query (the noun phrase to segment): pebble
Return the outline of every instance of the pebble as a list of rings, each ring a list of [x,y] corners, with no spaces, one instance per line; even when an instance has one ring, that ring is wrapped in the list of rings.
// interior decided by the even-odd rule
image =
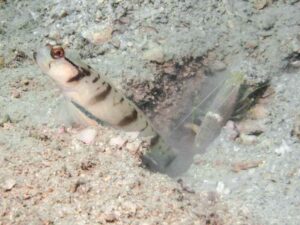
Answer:
[[[21,96],[21,95],[20,91],[19,91],[15,89],[13,91],[12,89],[11,96],[14,98],[20,98]]]
[[[293,38],[290,43],[291,47],[293,51],[293,52],[300,53],[300,33],[298,36]]]
[[[230,193],[230,189],[225,187],[225,184],[223,182],[219,181],[217,184],[216,191],[217,193],[222,194],[226,194],[226,195]]]
[[[229,120],[224,127],[225,134],[226,139],[230,140],[234,140],[238,137],[239,133],[239,132],[236,127],[235,123],[233,121]]]
[[[263,133],[265,131],[265,127],[263,125],[261,121],[252,120],[248,119],[250,120],[244,120],[236,124],[237,128],[240,133],[249,134],[256,134]]]
[[[5,180],[4,180],[3,184],[0,186],[5,190],[3,191],[8,191],[12,190],[12,188],[16,185],[16,181],[14,179],[10,178],[9,178]]]
[[[232,164],[232,168],[231,170],[236,173],[241,171],[242,170],[248,170],[250,169],[259,167],[260,165],[264,163],[264,162],[260,160],[258,161],[247,161],[235,163]]]
[[[248,49],[253,49],[257,48],[259,44],[258,45],[258,41],[252,40],[251,41],[247,41],[244,45],[245,48]]]
[[[128,214],[131,216],[135,216],[135,215],[137,211],[137,206],[131,202],[127,201],[123,203],[124,212],[125,210],[127,213]]]
[[[217,60],[213,62],[212,62],[209,67],[211,68],[209,69],[213,72],[217,72],[224,71],[226,68],[226,64],[224,62]]]
[[[284,155],[286,153],[291,152],[291,149],[283,139],[281,146],[280,144],[280,147],[279,147],[275,149],[275,153],[280,156],[280,155]]]
[[[121,41],[118,39],[112,39],[111,43],[115,48],[119,49],[121,45]]]
[[[146,34],[149,33],[158,33],[158,31],[155,27],[149,26],[143,26],[141,27],[140,28],[140,32],[145,34],[146,32]]]
[[[290,65],[295,68],[300,68],[300,60],[296,60],[292,62],[291,61]]]
[[[101,29],[93,32],[89,31],[83,33],[82,36],[88,40],[92,43],[96,45],[100,45],[105,43],[111,40],[112,39],[112,35],[113,29],[111,25],[104,27]]]
[[[104,217],[105,221],[109,223],[112,223],[116,221],[117,219],[115,215],[116,214],[110,213],[109,214],[105,214]]]
[[[129,41],[128,43],[127,41],[127,45],[128,47],[132,47],[133,45],[133,43]]]
[[[256,143],[257,141],[257,137],[255,135],[251,135],[243,134],[244,133],[240,134],[239,139],[238,137],[238,142],[240,142],[242,144],[247,145],[251,145]]]
[[[100,10],[96,12],[95,17],[95,21],[100,22],[101,22],[101,21],[104,17],[102,12]]]
[[[128,151],[133,153],[138,151],[139,148],[141,144],[137,142],[130,142],[132,143],[128,143],[127,142],[126,147],[128,150]]]
[[[259,20],[259,27],[262,29],[267,30],[265,31],[272,29],[275,24],[276,21],[274,17],[265,17],[267,18],[263,18],[260,22]]]
[[[254,3],[254,5],[255,9],[260,10],[266,7],[270,4],[271,4],[273,0],[256,0]]]
[[[81,131],[75,136],[77,140],[79,140],[86,144],[90,144],[94,141],[97,134],[97,131],[95,129],[91,128],[86,128],[88,129],[85,129]]]
[[[0,126],[2,126],[6,123],[11,123],[12,121],[9,115],[7,114],[4,115],[4,116],[0,118]]]
[[[164,55],[163,50],[161,46],[156,46],[152,48],[149,48],[151,49],[145,51],[143,55],[143,57],[144,59],[152,62],[163,63],[165,59],[164,60]]]
[[[120,136],[116,136],[118,137],[111,138],[110,143],[110,145],[117,146],[119,148],[123,147],[126,143],[128,140],[125,138]]]
[[[60,33],[56,30],[51,30],[53,31],[50,31],[48,35],[49,37],[50,38],[54,40],[59,40],[61,37]]]
[[[63,9],[63,10],[60,11],[58,15],[58,19],[59,17],[60,19],[65,17],[68,16],[68,12],[67,11]]]

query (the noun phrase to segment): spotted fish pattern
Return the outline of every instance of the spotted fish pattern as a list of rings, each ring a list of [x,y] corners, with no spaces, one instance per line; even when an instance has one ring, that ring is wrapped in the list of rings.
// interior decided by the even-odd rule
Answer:
[[[108,81],[107,77],[96,72],[89,66],[74,60],[70,56],[66,55],[62,46],[52,45],[47,44],[32,55],[43,72],[51,77],[60,88],[73,107],[88,125],[107,124],[113,127],[127,131],[137,131],[143,136],[152,136],[150,150],[143,157],[144,164],[151,169],[163,172],[175,157],[175,153],[167,145],[151,124],[150,120],[147,117],[133,102],[128,99],[120,92]]]

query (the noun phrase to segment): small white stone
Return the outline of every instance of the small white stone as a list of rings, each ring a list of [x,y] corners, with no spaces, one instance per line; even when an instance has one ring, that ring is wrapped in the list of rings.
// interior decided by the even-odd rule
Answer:
[[[226,64],[221,61],[215,60],[217,61],[212,62],[209,67],[210,67],[211,71],[214,72],[218,72],[222,71],[226,69]]]
[[[255,135],[251,135],[243,134],[244,133],[240,134],[239,141],[241,144],[248,145],[252,145],[256,143],[257,141],[257,137]]]
[[[240,148],[236,146],[234,146],[233,149],[234,152],[236,152],[240,151]]]
[[[128,138],[133,139],[139,138],[138,137],[140,133],[141,132],[128,132],[126,133],[128,137]]]
[[[300,68],[300,60],[296,60],[292,62],[291,61],[290,65],[296,68]]]
[[[14,180],[15,179],[9,178],[5,180],[4,181],[1,186],[3,186],[1,187],[5,190],[3,191],[9,191],[16,185],[16,181]]]
[[[94,141],[97,134],[97,131],[95,129],[91,128],[87,128],[81,131],[75,136],[77,140],[79,140],[85,143],[86,144],[90,144]]]
[[[140,145],[140,143],[136,142],[130,142],[132,143],[127,143],[126,148],[131,152],[135,152],[139,149]]]
[[[111,25],[107,25],[99,28],[96,28],[82,32],[82,36],[88,40],[92,43],[96,45],[100,45],[105,43],[111,40],[112,38],[113,27]]]
[[[247,134],[260,133],[264,132],[266,128],[265,129],[264,123],[263,125],[261,121],[254,120],[250,120],[244,120],[236,124],[237,128],[237,130],[241,133]]]
[[[127,141],[128,140],[123,137],[119,136],[116,137],[112,138],[110,141],[110,145],[111,145],[115,146],[120,147],[124,146]]]
[[[231,194],[229,193],[231,192],[229,188],[225,188],[223,192],[225,195]]]
[[[128,47],[132,47],[133,45],[133,43],[132,42],[128,42],[127,45]]]
[[[150,61],[160,63],[164,62],[164,55],[163,48],[160,46],[151,46],[151,48],[150,48],[144,52],[143,57],[144,59]]]
[[[286,153],[291,152],[291,149],[283,139],[281,146],[280,144],[280,147],[279,147],[275,149],[275,153],[277,153],[279,155],[284,155]]]
[[[222,193],[223,193],[225,188],[225,184],[223,182],[219,181],[217,184],[216,191],[221,194]]]

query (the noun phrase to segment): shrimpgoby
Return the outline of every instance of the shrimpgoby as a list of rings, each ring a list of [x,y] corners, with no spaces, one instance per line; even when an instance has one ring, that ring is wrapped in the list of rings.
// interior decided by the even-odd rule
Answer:
[[[176,156],[172,149],[166,144],[162,138],[154,128],[146,115],[131,101],[120,92],[114,86],[105,76],[94,71],[90,66],[75,60],[65,52],[62,46],[48,44],[33,54],[35,60],[43,72],[51,77],[61,89],[63,94],[69,102],[72,108],[80,118],[88,125],[95,125],[105,123],[115,128],[127,131],[137,131],[143,136],[151,136],[150,150],[142,156],[143,163],[153,170],[163,172]]]

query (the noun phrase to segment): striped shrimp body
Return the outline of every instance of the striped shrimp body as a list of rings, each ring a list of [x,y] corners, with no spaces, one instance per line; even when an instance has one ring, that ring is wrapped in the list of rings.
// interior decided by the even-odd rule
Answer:
[[[111,84],[104,75],[100,75],[89,66],[77,61],[73,60],[70,56],[66,55],[64,49],[60,46],[47,45],[34,53],[34,58],[37,63],[43,72],[51,77],[61,89],[64,95],[68,100],[71,105],[85,123],[89,125],[94,125],[103,123],[124,131],[139,132],[143,136],[152,136],[150,150],[143,157],[144,163],[152,169],[163,172],[175,157],[175,153],[166,144],[154,129],[149,120],[146,116],[133,102],[128,99]]]

